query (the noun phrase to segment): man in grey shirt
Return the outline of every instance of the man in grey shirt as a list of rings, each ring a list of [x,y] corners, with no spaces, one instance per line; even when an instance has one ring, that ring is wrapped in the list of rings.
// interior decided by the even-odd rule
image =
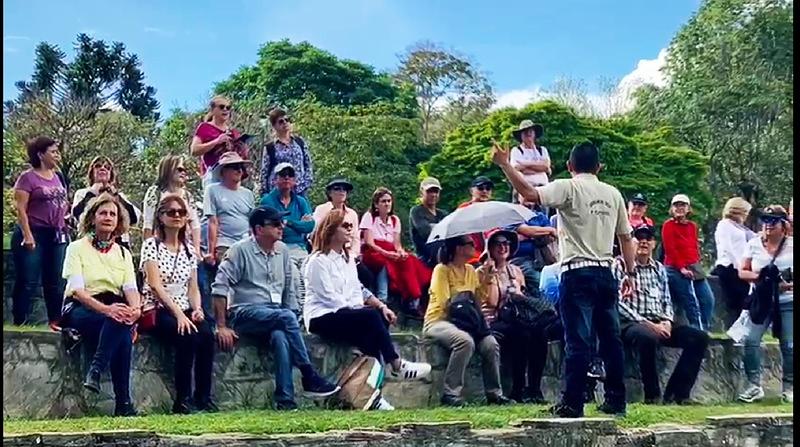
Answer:
[[[295,311],[297,307],[295,292],[296,287],[291,270],[291,260],[287,246],[280,241],[283,233],[285,214],[267,206],[254,209],[249,218],[249,224],[253,237],[233,244],[226,253],[219,267],[212,289],[217,327],[217,337],[222,349],[230,351],[239,335],[246,335],[270,342],[276,363],[274,400],[277,410],[292,410],[297,408],[294,398],[292,366],[297,367],[302,374],[302,384],[306,395],[315,398],[327,397],[337,392],[340,388],[319,375],[311,364]]]

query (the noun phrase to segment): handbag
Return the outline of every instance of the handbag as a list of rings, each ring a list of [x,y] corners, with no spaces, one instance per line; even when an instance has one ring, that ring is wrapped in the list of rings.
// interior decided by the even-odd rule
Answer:
[[[488,326],[479,308],[474,295],[472,291],[465,291],[459,293],[450,299],[447,310],[447,320],[458,328],[470,334],[477,343],[491,333]]]
[[[769,264],[762,268],[751,294],[747,308],[750,312],[750,317],[754,324],[763,324],[770,314],[774,310],[778,295],[778,285],[780,281],[780,271],[774,263],[776,259],[780,254],[783,249],[787,238],[784,237],[777,248]]]
[[[142,312],[142,314],[137,322],[138,329],[143,332],[151,331],[155,329],[157,322],[157,312],[162,306],[156,303],[153,307]],[[177,265],[178,258],[180,255],[180,250],[175,257],[169,278],[166,282],[171,284]],[[160,263],[160,246],[156,249],[157,257],[157,263]],[[186,251],[188,257],[188,247],[184,244],[184,248]],[[161,244],[160,240],[156,238],[157,244]]]

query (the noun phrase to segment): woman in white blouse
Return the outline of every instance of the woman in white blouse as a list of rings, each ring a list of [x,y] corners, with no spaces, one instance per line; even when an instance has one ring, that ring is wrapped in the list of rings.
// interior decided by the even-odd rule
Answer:
[[[750,284],[739,278],[739,272],[745,253],[748,241],[756,235],[753,231],[743,225],[751,209],[751,204],[740,197],[733,197],[727,201],[723,209],[722,218],[717,225],[714,236],[716,245],[717,258],[713,272],[719,279],[728,309],[727,319],[724,323],[726,329],[730,327],[740,315],[744,301],[750,291]]]
[[[207,411],[216,411],[217,407],[211,399],[211,392],[215,339],[209,324],[205,321],[197,279],[197,259],[187,242],[187,221],[189,212],[188,205],[181,194],[165,194],[157,206],[154,236],[143,242],[140,263],[146,279],[143,291],[145,316],[149,312],[155,312],[155,334],[175,346],[175,376],[176,396],[172,412],[183,414],[191,413],[196,410]],[[192,374],[194,370],[195,390],[192,397]]]
[[[310,332],[328,340],[355,346],[364,354],[378,359],[387,365],[387,378],[398,380],[413,380],[428,377],[432,367],[426,363],[416,363],[401,359],[393,345],[387,326],[396,322],[396,316],[387,306],[362,287],[359,281],[354,260],[350,255],[346,246],[355,228],[352,223],[345,220],[345,214],[340,210],[333,210],[325,218],[315,232],[313,250],[304,268],[304,279],[307,286],[304,313],[305,325]],[[380,409],[392,409],[384,399],[376,407]]]

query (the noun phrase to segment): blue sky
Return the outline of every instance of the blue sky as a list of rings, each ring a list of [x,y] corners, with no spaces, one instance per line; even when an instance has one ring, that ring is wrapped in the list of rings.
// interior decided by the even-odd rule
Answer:
[[[8,0],[3,2],[3,100],[15,97],[14,81],[28,79],[32,71],[34,47],[42,40],[57,44],[70,55],[76,34],[83,31],[106,41],[120,41],[140,57],[148,84],[155,86],[163,114],[173,107],[196,108],[205,105],[214,82],[223,80],[240,66],[255,63],[257,49],[267,41],[288,38],[294,41],[306,40],[341,57],[355,59],[387,71],[397,66],[397,55],[417,40],[428,39],[470,55],[487,72],[499,96],[549,85],[561,75],[592,83],[601,78],[621,79],[640,66],[648,68],[675,34],[697,9],[701,0],[511,0],[507,1],[401,0],[301,0],[280,2],[248,0],[211,1],[203,0],[182,1]]]

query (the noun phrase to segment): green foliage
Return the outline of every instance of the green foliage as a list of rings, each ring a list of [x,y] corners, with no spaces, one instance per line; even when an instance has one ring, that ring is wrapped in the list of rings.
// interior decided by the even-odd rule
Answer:
[[[13,226],[16,222],[16,208],[13,201],[13,186],[17,176],[27,162],[27,155],[23,143],[13,132],[7,131],[4,125],[3,140],[3,162],[4,180],[3,185],[4,189],[3,194],[3,234],[6,235],[12,230]]]
[[[413,99],[396,87],[387,75],[376,73],[374,68],[356,61],[341,59],[306,42],[293,44],[287,39],[265,44],[258,52],[258,60],[255,65],[243,67],[228,79],[216,85],[215,91],[230,97],[237,102],[254,100],[262,104],[292,107],[308,95],[325,105],[347,106],[369,104],[383,100],[403,102],[407,110],[415,110]]]
[[[606,121],[578,116],[570,109],[547,100],[521,109],[504,109],[494,112],[478,124],[463,127],[450,133],[441,152],[422,165],[421,177],[432,175],[443,183],[442,204],[445,209],[452,209],[469,198],[469,186],[472,179],[479,175],[486,175],[496,183],[495,198],[507,201],[510,197],[510,190],[501,171],[490,164],[489,151],[493,139],[502,142],[512,142],[512,131],[525,118],[543,124],[545,131],[541,143],[548,148],[551,158],[554,178],[566,178],[570,174],[565,170],[570,149],[579,142],[589,140],[601,147],[601,161],[604,165],[600,178],[618,188],[626,198],[639,191],[650,196],[652,216],[660,221],[665,220],[669,198],[679,192],[692,196],[695,215],[706,216],[712,199],[705,189],[704,179],[707,174],[707,159],[689,148],[677,146],[665,139],[663,133],[624,134],[636,128],[617,120]]]
[[[793,2],[770,0],[755,2],[748,0],[706,0],[692,19],[684,26],[672,41],[665,70],[671,82],[663,88],[648,87],[640,91],[634,116],[642,123],[652,128],[668,125],[680,142],[700,151],[709,157],[711,169],[709,179],[710,189],[720,202],[733,195],[742,195],[752,200],[751,190],[755,189],[759,206],[771,202],[787,203],[790,196],[793,182]]]

